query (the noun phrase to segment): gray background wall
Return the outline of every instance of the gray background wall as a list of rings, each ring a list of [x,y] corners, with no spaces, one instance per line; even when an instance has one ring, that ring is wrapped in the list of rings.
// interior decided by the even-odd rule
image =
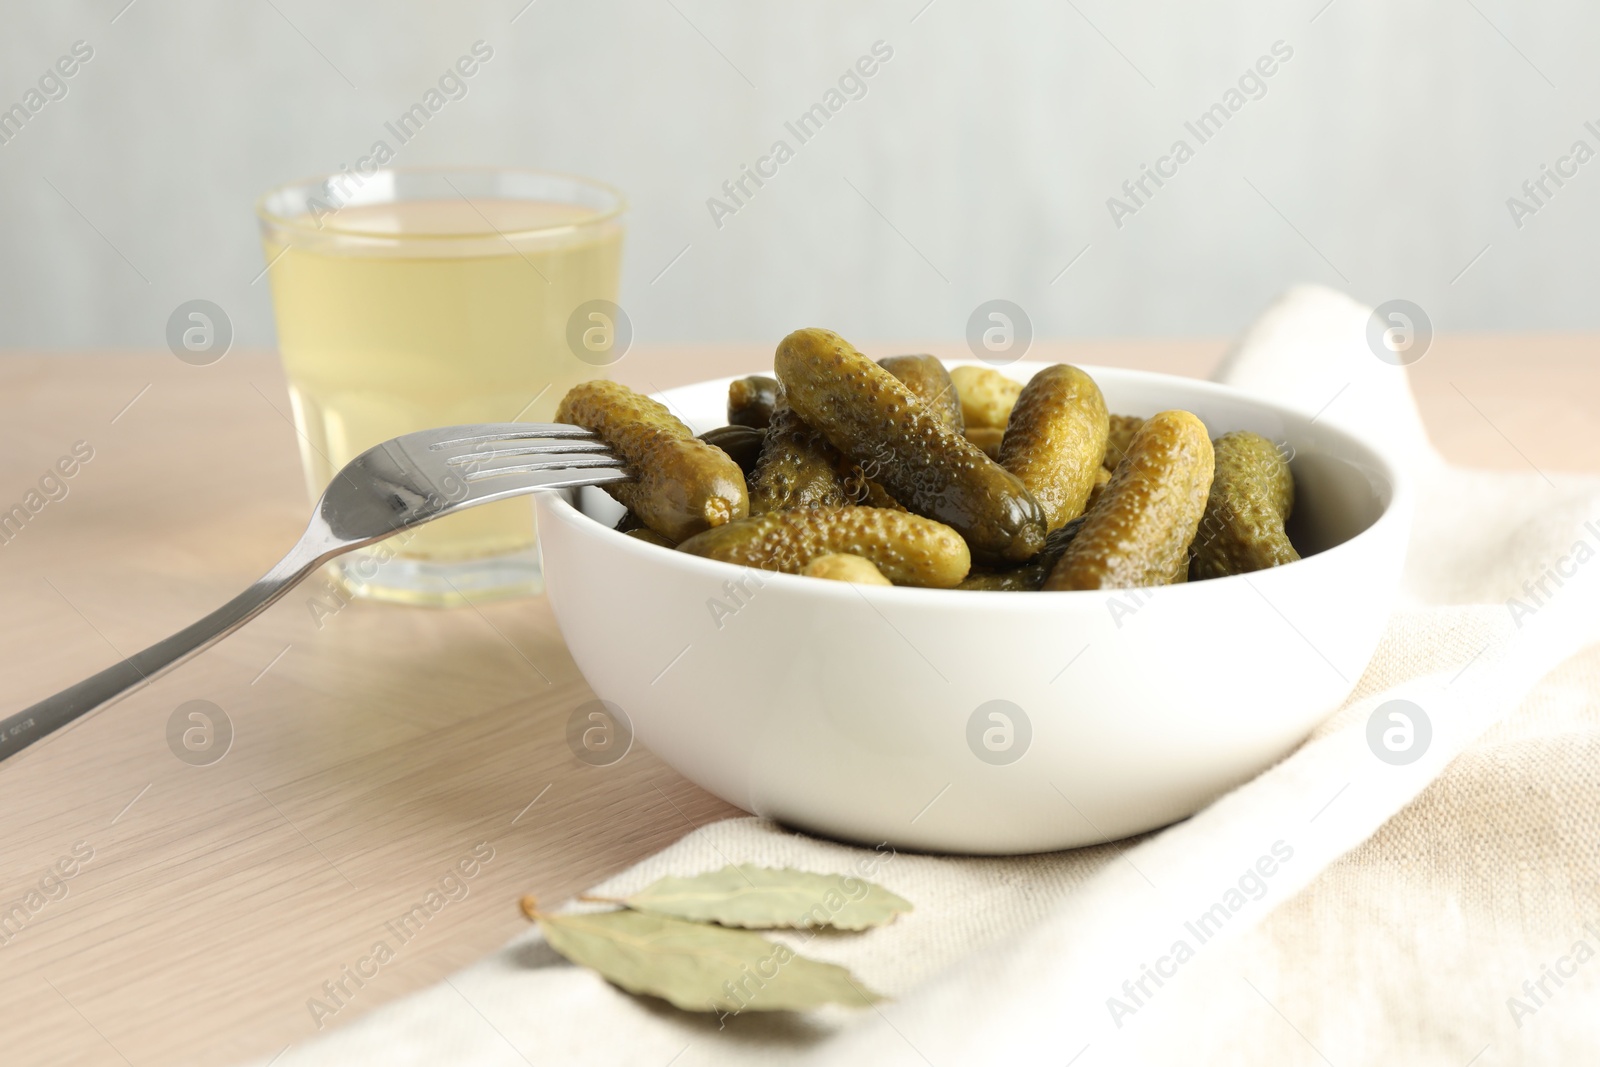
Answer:
[[[1425,307],[1439,330],[1597,328],[1595,220],[1600,206],[1600,158],[1590,162],[1518,229],[1505,201],[1580,138],[1600,149],[1583,121],[1600,118],[1599,9],[1587,4],[1506,0],[1225,0],[1217,2],[862,0],[535,0],[456,3],[284,0],[104,0],[27,4],[5,0],[0,14],[0,109],[12,106],[79,39],[95,54],[0,152],[0,346],[161,345],[166,317],[180,301],[203,296],[227,308],[242,344],[272,343],[270,304],[250,204],[267,185],[352,164],[456,59],[482,38],[495,54],[395,161],[507,163],[587,173],[623,186],[633,201],[623,294],[639,340],[772,340],[798,324],[824,324],[861,337],[957,338],[978,301],[1003,296],[1027,308],[1041,336],[1233,333],[1285,284],[1304,279],[1339,285],[1371,303],[1402,296]],[[881,38],[894,57],[739,213],[715,227],[705,200],[758,156],[856,60]],[[1280,39],[1294,55],[1207,145],[1183,128]],[[1105,201],[1183,136],[1198,152],[1137,214],[1114,226]]]

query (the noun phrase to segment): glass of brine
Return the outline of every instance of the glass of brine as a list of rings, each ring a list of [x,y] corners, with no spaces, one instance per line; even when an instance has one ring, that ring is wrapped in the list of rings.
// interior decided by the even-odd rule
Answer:
[[[528,170],[460,167],[345,171],[272,189],[257,204],[281,350],[308,488],[314,501],[340,467],[367,448],[404,433],[452,424],[552,420],[556,405],[574,383],[603,376],[631,341],[631,328],[617,304],[625,201],[617,190],[590,179]],[[341,583],[354,595],[415,604],[449,606],[542,591],[532,500],[522,498],[479,506],[341,558],[332,564]]]

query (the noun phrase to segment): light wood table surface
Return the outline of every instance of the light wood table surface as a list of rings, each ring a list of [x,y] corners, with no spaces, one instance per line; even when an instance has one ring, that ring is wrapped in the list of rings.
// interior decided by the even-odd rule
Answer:
[[[427,898],[471,854],[493,853],[430,919],[330,1021],[330,1027],[430,983],[500,945],[523,926],[514,901],[527,891],[553,903],[667,845],[694,827],[738,812],[688,783],[643,749],[607,769],[581,765],[563,740],[567,715],[590,697],[542,597],[445,611],[356,602],[319,622],[310,607],[318,579],[203,656],[93,718],[0,766],[0,905],[25,901],[25,920],[0,926],[0,1063],[191,1065],[269,1056],[317,1031],[307,1002],[386,937],[387,924]],[[0,546],[0,714],[17,710],[178,629],[244,588],[294,542],[308,515],[283,378],[271,354],[235,352],[211,367],[191,367],[164,353],[18,353],[0,354],[0,512],[19,502],[79,440],[94,454],[19,534]],[[1600,336],[1443,337],[1411,374],[1434,439],[1454,461],[1501,468],[1600,469]],[[765,345],[635,350],[616,369],[627,383],[650,389],[771,366]],[[1227,348],[1223,341],[1037,344],[1034,357],[1206,375]],[[191,767],[168,750],[167,723],[180,703],[211,700],[230,718],[235,740],[220,762]],[[61,883],[45,874],[64,860],[75,875]],[[876,355],[928,346],[870,346]],[[228,456],[226,478],[211,461]]]

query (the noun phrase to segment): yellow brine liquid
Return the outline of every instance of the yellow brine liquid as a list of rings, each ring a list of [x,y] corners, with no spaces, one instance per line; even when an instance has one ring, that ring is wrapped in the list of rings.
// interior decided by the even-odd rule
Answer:
[[[603,375],[604,368],[578,358],[568,342],[569,319],[586,301],[616,299],[622,230],[619,223],[596,220],[595,210],[571,204],[477,198],[349,206],[323,218],[314,236],[302,226],[268,230],[265,242],[281,351],[287,373],[306,475],[314,498],[346,462],[373,445],[408,432],[444,425],[512,421],[547,422],[572,384]],[[534,551],[535,531],[531,497],[490,504],[429,524],[372,551],[371,563],[391,568],[408,560],[448,564]],[[374,596],[449,604],[472,595],[433,588],[410,595],[378,589]],[[346,564],[344,575],[360,586],[361,570]]]

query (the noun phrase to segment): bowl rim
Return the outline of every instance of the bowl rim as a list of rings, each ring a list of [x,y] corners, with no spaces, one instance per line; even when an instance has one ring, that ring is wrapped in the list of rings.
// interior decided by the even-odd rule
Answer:
[[[1290,564],[1249,573],[1141,589],[1039,590],[1040,596],[1019,597],[1012,591],[944,589],[909,586],[881,586],[822,580],[776,571],[759,571],[761,581],[821,599],[856,599],[933,606],[954,597],[953,603],[1015,603],[1022,608],[1100,601],[1138,591],[1165,596],[1221,595],[1244,584],[1267,583],[1269,587],[1307,574],[1306,568],[1340,567],[1354,545],[1390,536],[1395,526],[1409,525],[1413,491],[1411,479],[1404,466],[1380,445],[1337,424],[1324,421],[1318,431],[1332,435],[1341,447],[1337,454],[1346,461],[1373,468],[1388,481],[1390,490],[1381,512],[1367,527],[1339,544]],[[613,547],[638,559],[674,560],[676,565],[712,578],[750,569],[721,561],[684,553],[625,535],[587,515],[561,493],[536,494],[539,507],[549,509],[551,517],[581,530],[584,524],[612,538]],[[1232,385],[1163,372],[1088,364],[1074,364],[1099,381],[1102,375],[1198,390],[1202,394],[1247,403],[1313,423],[1318,414]],[[662,403],[666,395],[735,380],[747,374],[735,374],[698,380],[648,394]],[[976,359],[942,359],[946,366],[991,366],[1003,373],[1011,367],[1043,368],[1052,364],[1021,360],[1002,368]],[[1402,552],[1409,539],[1407,530],[1397,536]],[[747,373],[770,375],[770,368]]]

